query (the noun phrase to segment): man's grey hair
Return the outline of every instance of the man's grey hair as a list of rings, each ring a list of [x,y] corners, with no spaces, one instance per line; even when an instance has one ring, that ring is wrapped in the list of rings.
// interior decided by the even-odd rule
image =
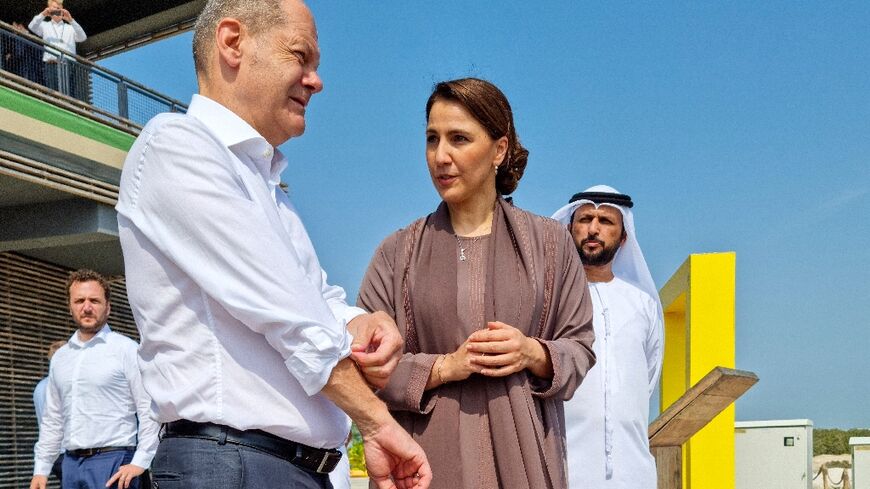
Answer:
[[[197,20],[194,27],[193,50],[195,69],[198,74],[206,74],[207,60],[214,46],[216,27],[222,18],[234,18],[241,22],[250,34],[256,35],[282,23],[287,22],[287,16],[282,7],[282,0],[208,0]]]

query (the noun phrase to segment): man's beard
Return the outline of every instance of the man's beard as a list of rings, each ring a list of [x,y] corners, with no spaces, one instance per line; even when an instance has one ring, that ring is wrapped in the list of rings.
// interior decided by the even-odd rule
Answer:
[[[83,332],[83,333],[88,334],[95,333],[99,331],[105,323],[105,322],[97,324],[91,326],[86,326],[80,323],[77,323],[77,328]]]
[[[82,324],[81,319],[85,319],[85,317],[78,319],[74,318],[77,328],[86,334],[94,334],[97,332],[107,323],[108,315],[103,315],[102,317],[96,316],[86,316],[86,318],[92,318],[96,319],[93,326],[87,325]]]
[[[581,241],[581,244],[577,248],[581,261],[584,266],[601,266],[609,264],[614,258],[619,249],[620,245],[619,241],[608,247],[603,241],[592,238],[588,238]],[[586,253],[582,246],[589,242],[595,242],[601,244],[601,249],[593,253]]]

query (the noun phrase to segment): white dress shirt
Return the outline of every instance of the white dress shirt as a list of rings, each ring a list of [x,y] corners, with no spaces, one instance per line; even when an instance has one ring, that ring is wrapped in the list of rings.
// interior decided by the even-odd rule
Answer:
[[[656,301],[645,292],[620,278],[615,278],[609,282],[590,282],[589,287],[593,305],[593,324],[596,340],[593,346],[597,361],[571,399],[564,402],[569,480],[570,489],[656,489],[656,467],[648,445],[649,399],[660,373],[663,351],[663,330]]]
[[[142,337],[140,363],[145,387],[156,403],[159,422],[186,420],[217,423],[240,429],[259,429],[287,439],[324,449],[342,445],[349,431],[348,417],[320,392],[336,364],[350,353],[351,338],[345,324],[365,311],[346,304],[342,288],[329,285],[299,215],[278,184],[287,160],[243,120],[223,106],[203,96],[194,95],[187,114],[160,114],[147,124],[129,152],[122,172],[118,210],[120,240],[124,254],[128,297]]]
[[[41,13],[33,18],[28,27],[33,33],[40,37],[48,44],[59,48],[76,55],[76,44],[86,40],[87,36],[81,26],[74,20],[69,24],[63,21],[55,22],[49,20],[45,20]],[[43,55],[43,61],[56,61],[61,53],[55,50],[47,49]]]
[[[121,446],[137,446],[131,463],[148,469],[157,449],[159,427],[154,419],[150,399],[143,387],[137,361],[137,345],[132,339],[111,331],[107,324],[87,343],[80,340],[76,331],[67,344],[58,350],[51,360],[45,406],[35,451],[34,475],[48,475],[62,446],[68,450]]]

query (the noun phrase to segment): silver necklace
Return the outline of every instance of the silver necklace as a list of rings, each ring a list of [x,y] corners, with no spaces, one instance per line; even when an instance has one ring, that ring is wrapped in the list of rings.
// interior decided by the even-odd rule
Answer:
[[[467,256],[465,254],[465,250],[463,246],[459,236],[455,235],[460,252],[459,259],[461,261],[465,261],[467,260]]]

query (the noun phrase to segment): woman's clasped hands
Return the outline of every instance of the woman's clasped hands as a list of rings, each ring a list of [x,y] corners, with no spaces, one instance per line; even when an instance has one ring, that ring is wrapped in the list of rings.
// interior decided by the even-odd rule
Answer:
[[[474,373],[492,377],[503,377],[527,369],[535,376],[543,378],[552,378],[553,373],[551,360],[546,349],[537,339],[526,336],[518,329],[499,321],[487,322],[487,328],[472,333],[464,343],[454,352],[444,356],[435,366],[437,379],[442,383],[464,380]]]

